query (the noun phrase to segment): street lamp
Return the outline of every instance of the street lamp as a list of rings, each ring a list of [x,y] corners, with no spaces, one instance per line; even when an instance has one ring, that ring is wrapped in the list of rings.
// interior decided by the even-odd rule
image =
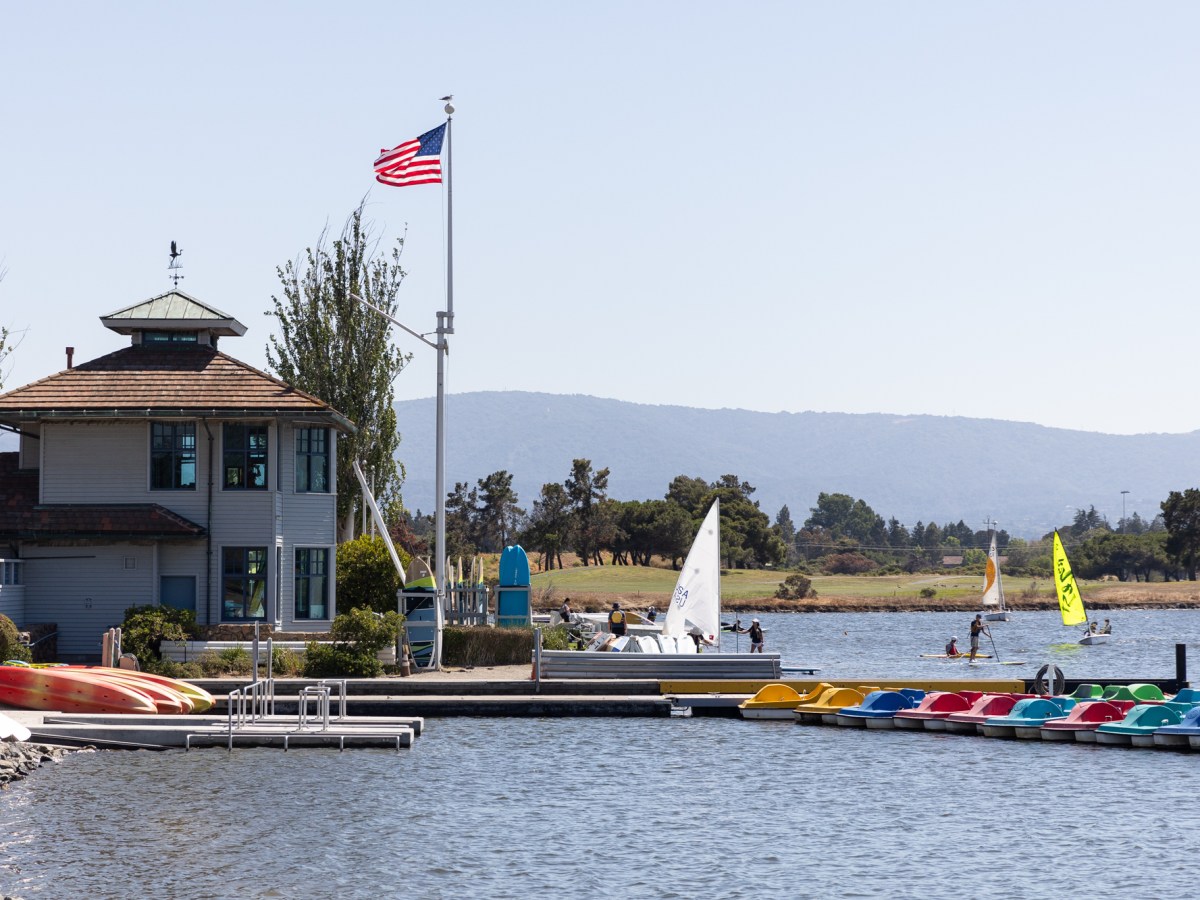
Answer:
[[[1126,529],[1126,495],[1131,492],[1127,490],[1121,490],[1122,500],[1122,515],[1120,532],[1124,533]]]
[[[433,341],[405,325],[386,312],[353,293],[349,293],[350,297],[384,317],[393,324],[414,337],[437,352],[436,389],[435,484],[436,499],[435,510],[435,531],[436,551],[441,560],[435,567],[438,602],[438,608],[441,609],[446,597],[445,499],[445,450],[444,405],[445,361],[448,351],[447,335],[453,331],[447,326],[448,312],[438,311],[437,340]]]

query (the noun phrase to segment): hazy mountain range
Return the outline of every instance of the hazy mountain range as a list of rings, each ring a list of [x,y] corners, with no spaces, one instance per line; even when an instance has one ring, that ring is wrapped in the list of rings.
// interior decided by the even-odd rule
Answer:
[[[866,501],[877,513],[907,524],[963,521],[977,529],[990,517],[1015,536],[1036,537],[1073,519],[1075,509],[1093,505],[1115,525],[1122,514],[1122,490],[1128,512],[1152,520],[1169,490],[1182,490],[1200,484],[1200,432],[1125,436],[1065,430],[1024,423],[956,417],[826,413],[770,413],[648,405],[586,396],[520,392],[477,392],[447,396],[446,490],[459,480],[471,483],[501,468],[512,474],[520,505],[529,510],[545,482],[565,480],[577,456],[610,469],[609,496],[620,500],[661,498],[676,474],[713,480],[730,473],[756,487],[754,498],[772,519],[785,503],[797,525],[807,518],[819,492],[841,492]],[[409,508],[434,511],[435,402],[432,398],[396,403],[402,440],[398,455],[408,470],[403,496]]]

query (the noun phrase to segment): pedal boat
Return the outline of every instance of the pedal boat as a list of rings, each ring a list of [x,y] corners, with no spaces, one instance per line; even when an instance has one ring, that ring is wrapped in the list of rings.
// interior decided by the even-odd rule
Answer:
[[[1178,711],[1164,704],[1139,704],[1132,709],[1121,722],[1101,725],[1095,731],[1096,743],[1111,745],[1131,745],[1135,747],[1154,747],[1154,735],[1161,727],[1181,724],[1182,717]]]
[[[941,720],[943,730],[953,733],[968,734],[981,733],[980,728],[987,719],[1006,715],[1011,712],[1016,703],[1028,695],[1006,694],[983,694],[966,712],[952,713]]]
[[[1065,718],[1075,704],[1075,700],[1068,697],[1038,697],[1019,700],[1008,715],[989,718],[982,723],[981,730],[984,736],[997,738],[1041,739],[1040,729],[1049,720]]]
[[[1076,704],[1064,718],[1047,720],[1040,728],[1040,735],[1043,741],[1067,741],[1094,742],[1094,731],[1102,724],[1121,721],[1134,704],[1130,701],[1121,701],[1085,700]]]
[[[826,683],[820,683],[804,695],[787,685],[779,683],[773,683],[765,686],[756,693],[754,697],[742,702],[738,708],[743,719],[761,719],[792,720],[795,708],[801,704],[815,701],[833,685]]]
[[[1158,728],[1153,735],[1153,746],[1174,749],[1200,749],[1200,706],[1195,706],[1183,714],[1179,724],[1167,725]]]
[[[815,702],[798,705],[793,711],[793,716],[798,723],[811,724],[836,724],[836,716],[841,709],[859,704],[864,700],[864,692],[859,689],[840,687],[833,687],[826,690]]]
[[[899,729],[918,730],[942,730],[943,720],[952,713],[968,711],[975,700],[982,696],[982,692],[950,692],[940,691],[928,693],[915,708],[898,710],[894,718],[894,727]],[[936,723],[937,727],[931,727],[931,723]]]
[[[865,697],[860,705],[842,709],[836,716],[837,724],[844,727],[866,727],[874,729],[894,729],[894,717],[899,710],[913,708],[923,700],[925,695],[923,691],[911,689],[902,689],[897,691],[889,690],[873,691]]]

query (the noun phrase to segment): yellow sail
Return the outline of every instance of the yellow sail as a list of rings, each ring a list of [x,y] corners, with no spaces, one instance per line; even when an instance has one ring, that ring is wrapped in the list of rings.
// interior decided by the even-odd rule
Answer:
[[[1056,530],[1053,545],[1053,565],[1057,596],[1064,626],[1086,624],[1087,620],[1082,598],[1079,592],[1062,543]]]

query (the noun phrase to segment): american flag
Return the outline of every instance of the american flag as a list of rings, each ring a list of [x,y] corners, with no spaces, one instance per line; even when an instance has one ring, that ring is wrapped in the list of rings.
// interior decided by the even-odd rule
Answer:
[[[376,180],[385,185],[402,186],[422,184],[441,183],[441,154],[446,127],[443,123],[436,128],[389,150],[381,150],[374,164]]]

